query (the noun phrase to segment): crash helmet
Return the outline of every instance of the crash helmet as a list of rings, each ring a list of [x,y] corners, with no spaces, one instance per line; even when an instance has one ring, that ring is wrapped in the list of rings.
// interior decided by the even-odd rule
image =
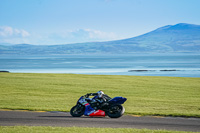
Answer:
[[[97,92],[99,98],[102,98],[103,94],[104,94],[104,92],[100,90],[100,91]]]

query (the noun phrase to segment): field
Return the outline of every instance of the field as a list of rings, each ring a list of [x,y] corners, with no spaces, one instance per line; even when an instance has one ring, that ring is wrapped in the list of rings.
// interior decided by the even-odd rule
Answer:
[[[4,133],[14,133],[12,132],[22,133],[37,132],[48,133],[55,132],[64,133],[68,132],[73,133],[89,133],[87,132],[98,133],[100,132],[105,133],[193,133],[191,132],[175,131],[159,130],[155,130],[141,129],[123,128],[92,128],[74,127],[37,127],[19,126],[7,127],[2,126],[2,128],[0,125],[0,132],[2,131]]]
[[[169,77],[161,77],[139,76],[128,76],[106,75],[89,75],[67,74],[39,74],[17,73],[0,73],[0,109],[26,110],[51,111],[69,111],[76,103],[76,102],[81,95],[92,92],[97,92],[98,90],[102,90],[111,97],[120,96],[126,97],[128,99],[124,105],[127,114],[140,115],[174,116],[193,117],[200,117],[200,78]]]

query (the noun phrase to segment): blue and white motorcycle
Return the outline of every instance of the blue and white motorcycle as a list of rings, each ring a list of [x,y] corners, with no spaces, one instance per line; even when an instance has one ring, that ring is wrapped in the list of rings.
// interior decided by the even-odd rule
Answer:
[[[96,97],[90,98],[89,98],[85,95],[83,96],[81,96],[77,102],[77,104],[73,107],[71,108],[70,113],[73,117],[81,117],[82,115],[94,117],[105,117],[106,115],[110,117],[111,118],[118,118],[122,116],[124,114],[125,110],[125,108],[120,104],[123,104],[127,99],[123,97],[116,97],[112,98],[108,101],[103,103],[93,102],[95,98]]]

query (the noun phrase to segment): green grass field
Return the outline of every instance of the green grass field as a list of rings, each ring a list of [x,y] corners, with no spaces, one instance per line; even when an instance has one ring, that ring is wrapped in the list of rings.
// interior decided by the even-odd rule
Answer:
[[[75,105],[79,97],[84,94],[92,92],[96,92],[99,90],[103,90],[107,94],[112,97],[117,96],[122,96],[128,99],[124,105],[127,114],[146,115],[176,116],[193,117],[200,117],[200,78],[169,77],[162,77],[140,76],[128,76],[106,75],[89,75],[67,74],[45,74],[11,73],[0,73],[0,109],[18,109],[33,110],[56,111],[69,111],[71,107]]]
[[[23,126],[0,126],[0,133],[2,130],[2,133],[33,133],[37,132],[42,133],[49,133],[53,132],[66,133],[193,133],[191,132],[176,131],[158,130],[140,129],[124,128],[92,128],[74,127],[37,127],[31,126],[33,127]]]

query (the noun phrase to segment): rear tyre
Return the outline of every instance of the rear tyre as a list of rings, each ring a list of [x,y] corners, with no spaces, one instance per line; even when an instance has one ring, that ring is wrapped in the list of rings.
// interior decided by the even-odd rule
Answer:
[[[124,113],[125,109],[122,105],[114,105],[113,107],[112,105],[106,113],[110,118],[117,118],[121,117]]]
[[[84,114],[85,108],[85,106],[81,105],[77,105],[73,107],[72,107],[70,111],[70,114],[74,117],[80,117]]]

